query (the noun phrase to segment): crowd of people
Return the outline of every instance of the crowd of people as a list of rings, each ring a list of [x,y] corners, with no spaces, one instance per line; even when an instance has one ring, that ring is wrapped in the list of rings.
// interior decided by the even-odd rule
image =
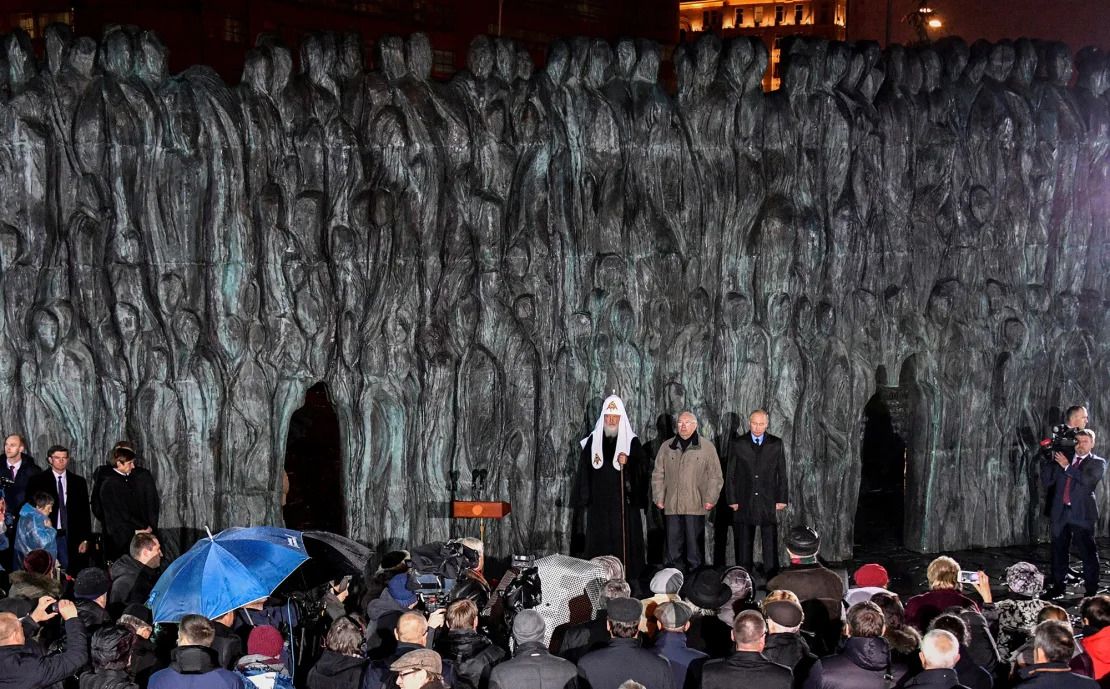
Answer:
[[[361,580],[337,579],[321,586],[314,605],[291,606],[264,598],[214,619],[191,613],[174,625],[154,624],[144,600],[163,569],[157,536],[143,531],[133,534],[128,553],[106,569],[90,566],[68,578],[44,549],[31,550],[11,575],[7,597],[0,601],[0,687],[84,689],[379,689],[397,686],[406,689],[716,689],[727,687],[798,689],[1077,687],[1110,686],[1110,595],[1085,597],[1075,618],[1043,597],[1044,577],[1032,563],[1019,562],[1006,569],[1005,594],[997,601],[985,571],[964,591],[959,563],[943,555],[928,565],[928,589],[904,600],[891,590],[887,570],[879,563],[861,565],[848,580],[819,561],[820,536],[808,527],[793,527],[784,540],[790,563],[764,584],[742,567],[661,568],[648,579],[648,597],[635,596],[619,558],[601,555],[591,562],[606,573],[592,611],[550,629],[541,610],[526,608],[508,616],[492,611],[495,594],[484,577],[485,558],[481,541],[463,538],[459,544],[475,556],[447,597],[430,600],[414,585],[408,551],[388,553]],[[548,600],[589,591],[556,591],[564,582],[540,581]]]
[[[789,564],[779,568],[777,514],[787,506],[782,441],[768,432],[770,417],[763,409],[750,414],[750,428],[719,457],[712,442],[698,435],[696,417],[688,411],[678,415],[676,438],[660,447],[650,475],[650,498],[665,516],[668,562],[648,576],[637,576],[646,563],[627,508],[646,482],[643,452],[618,397],[607,398],[593,433],[583,439],[577,491],[586,513],[593,559],[576,561],[605,575],[585,584],[573,578],[539,578],[542,605],[566,604],[566,622],[555,624],[529,604],[512,603],[485,579],[485,544],[471,537],[447,544],[461,564],[442,590],[427,590],[416,565],[430,550],[387,552],[359,577],[338,577],[286,601],[265,596],[214,618],[189,613],[174,624],[155,624],[148,600],[165,568],[157,532],[158,496],[149,472],[135,466],[135,448],[119,442],[91,484],[68,469],[68,449],[56,445],[47,452],[49,467],[39,471],[18,434],[5,438],[0,559],[9,571],[0,605],[0,688],[123,689],[378,689],[398,686],[404,689],[715,689],[725,687],[788,689],[1110,687],[1110,597],[1099,593],[1097,552],[1093,551],[1094,489],[1105,470],[1083,407],[1069,408],[1066,427],[1077,442],[1070,456],[1054,451],[1042,471],[1053,527],[1052,586],[1033,563],[1017,562],[1005,571],[1005,594],[997,600],[986,572],[964,572],[952,557],[938,556],[927,568],[928,589],[902,600],[881,563],[864,564],[849,577],[822,564],[820,534],[808,526],[793,526],[783,540]],[[708,566],[704,551],[705,517],[722,498],[732,517],[737,565],[726,568]],[[1075,618],[1053,602],[1070,577],[1083,581],[1086,594]],[[102,523],[103,545],[98,548],[91,532],[90,509]],[[1078,545],[1084,572],[1070,570],[1070,544]],[[753,552],[758,528],[763,562],[757,572]],[[564,602],[589,599],[585,607]]]

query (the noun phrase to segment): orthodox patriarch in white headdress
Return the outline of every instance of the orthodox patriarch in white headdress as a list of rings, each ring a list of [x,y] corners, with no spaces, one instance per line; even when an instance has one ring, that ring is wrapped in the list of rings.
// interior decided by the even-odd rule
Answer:
[[[605,400],[592,433],[581,440],[581,451],[575,490],[575,505],[582,509],[586,557],[613,555],[623,560],[629,579],[635,577],[644,564],[643,510],[646,506],[647,457],[626,413],[622,400],[614,394]]]

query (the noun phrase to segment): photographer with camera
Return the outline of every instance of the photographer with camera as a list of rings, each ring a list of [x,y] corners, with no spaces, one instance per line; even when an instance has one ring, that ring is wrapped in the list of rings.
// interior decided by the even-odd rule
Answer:
[[[24,627],[21,619],[11,612],[0,612],[0,675],[0,687],[16,687],[22,689],[34,689],[51,686],[74,674],[88,659],[88,645],[84,625],[78,617],[76,608],[73,602],[66,600],[56,601],[50,597],[43,597],[30,617],[38,624],[59,615],[64,619],[65,637],[65,649],[60,653],[44,656],[27,647]]]
[[[1069,572],[1070,548],[1074,539],[1082,561],[1085,596],[1097,595],[1099,579],[1099,559],[1093,533],[1099,517],[1094,492],[1106,469],[1106,460],[1092,453],[1095,442],[1094,432],[1084,428],[1075,431],[1074,458],[1069,459],[1065,452],[1054,448],[1051,461],[1042,462],[1040,474],[1042,484],[1048,492],[1052,545],[1052,585],[1045,593],[1045,598],[1056,598],[1065,592],[1066,577]],[[1069,427],[1073,421],[1085,423],[1087,418],[1084,408],[1081,413],[1069,414]]]

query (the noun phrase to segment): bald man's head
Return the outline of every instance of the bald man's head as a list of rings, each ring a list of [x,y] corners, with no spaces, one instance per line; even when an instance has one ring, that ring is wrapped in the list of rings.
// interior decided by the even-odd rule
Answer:
[[[427,621],[421,613],[413,611],[402,613],[398,620],[395,632],[397,639],[402,642],[424,645],[426,640],[427,625]]]
[[[13,614],[9,612],[4,612],[0,614],[0,646],[22,646],[24,642],[24,636],[22,626],[18,618]]]

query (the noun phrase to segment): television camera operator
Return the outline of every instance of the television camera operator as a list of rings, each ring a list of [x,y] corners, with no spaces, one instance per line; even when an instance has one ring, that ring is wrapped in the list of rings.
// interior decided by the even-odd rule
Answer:
[[[1041,482],[1046,490],[1051,523],[1052,557],[1051,573],[1053,584],[1045,593],[1045,598],[1054,598],[1063,594],[1069,572],[1070,549],[1074,540],[1082,561],[1085,596],[1097,595],[1099,579],[1099,563],[1094,531],[1098,518],[1095,490],[1105,474],[1106,460],[1092,452],[1096,440],[1094,432],[1085,428],[1087,417],[1086,410],[1080,406],[1069,409],[1067,429],[1054,428],[1050,458],[1042,460],[1040,471]],[[1074,439],[1072,457],[1067,456],[1069,436]]]

